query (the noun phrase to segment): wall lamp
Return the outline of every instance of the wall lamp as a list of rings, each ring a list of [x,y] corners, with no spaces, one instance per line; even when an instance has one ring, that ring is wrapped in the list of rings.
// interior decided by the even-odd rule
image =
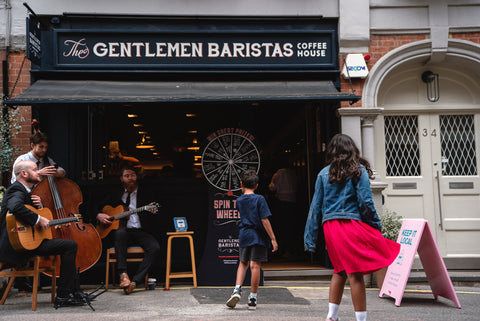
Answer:
[[[423,82],[425,82],[427,87],[427,99],[431,102],[437,102],[439,99],[439,75],[430,71],[427,71],[423,72],[421,77]]]

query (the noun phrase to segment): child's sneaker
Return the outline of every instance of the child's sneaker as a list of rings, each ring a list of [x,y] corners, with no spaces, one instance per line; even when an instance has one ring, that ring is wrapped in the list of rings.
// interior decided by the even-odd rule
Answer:
[[[241,290],[239,290],[235,289],[232,294],[231,296],[226,303],[227,306],[231,308],[234,308],[239,300],[240,300],[241,296]]]
[[[250,297],[249,300],[248,305],[248,309],[251,310],[255,310],[256,308],[257,302],[256,304],[257,300],[257,299],[253,297]]]

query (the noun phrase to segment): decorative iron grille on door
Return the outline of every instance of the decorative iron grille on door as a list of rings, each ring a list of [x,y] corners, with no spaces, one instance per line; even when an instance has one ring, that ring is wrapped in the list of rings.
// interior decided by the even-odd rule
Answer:
[[[443,168],[442,174],[449,176],[468,176],[477,175],[477,166],[475,144],[475,136],[474,115],[440,115],[441,148]]]
[[[420,176],[420,160],[418,136],[418,120],[417,116],[384,116],[385,141],[386,163],[386,176]]]

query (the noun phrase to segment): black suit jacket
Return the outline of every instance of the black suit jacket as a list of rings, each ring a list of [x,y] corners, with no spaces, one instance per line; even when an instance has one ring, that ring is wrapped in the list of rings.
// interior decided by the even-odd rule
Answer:
[[[124,204],[121,199],[124,193],[124,188],[122,187],[114,191],[103,200],[100,205],[98,210],[101,212],[102,208],[107,205],[114,207]],[[143,211],[138,213],[142,229],[154,235],[155,224],[151,224],[154,222],[153,214],[148,211]],[[155,201],[153,194],[139,186],[137,192],[137,208],[147,205]]]
[[[31,199],[31,195],[22,184],[16,181],[6,190],[2,203],[1,210],[0,241],[0,262],[3,262],[13,264],[23,264],[27,262],[29,257],[33,255],[31,251],[17,252],[12,247],[8,238],[6,223],[6,216],[7,212],[15,215],[16,219],[21,221],[25,224],[32,226],[35,225],[38,219],[38,215],[24,206],[26,204],[34,206]]]

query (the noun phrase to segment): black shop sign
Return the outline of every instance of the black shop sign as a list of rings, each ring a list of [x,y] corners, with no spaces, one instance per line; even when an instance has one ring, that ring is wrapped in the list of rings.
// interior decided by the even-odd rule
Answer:
[[[311,35],[305,34],[290,35],[262,34],[224,34],[220,35],[131,33],[121,34],[67,31],[69,32],[57,32],[56,67],[61,68],[76,67],[80,66],[93,69],[117,66],[124,68],[156,68],[169,69],[183,66],[191,69],[214,68],[227,68],[232,69],[252,68],[262,66],[266,68],[274,67],[282,69],[303,67],[308,66],[314,68],[333,68],[333,52],[332,33],[327,33]]]

